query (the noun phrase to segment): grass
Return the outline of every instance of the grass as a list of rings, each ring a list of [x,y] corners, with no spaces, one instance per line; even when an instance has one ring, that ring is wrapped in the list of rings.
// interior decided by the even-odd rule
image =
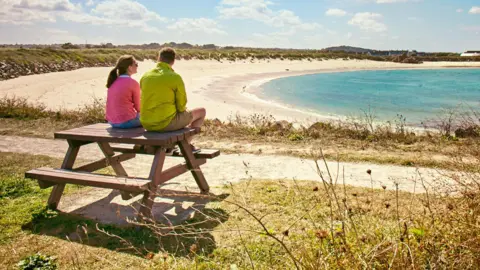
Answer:
[[[301,268],[306,269],[387,269],[475,269],[480,263],[480,210],[477,175],[469,175],[474,182],[462,182],[461,178],[453,177],[464,187],[456,190],[455,196],[419,180],[417,188],[426,187],[428,192],[417,194],[390,190],[375,183],[375,172],[368,172],[372,177],[372,188],[360,188],[342,185],[342,173],[330,175],[329,171],[319,163],[319,181],[264,181],[255,179],[223,187],[218,197],[212,197],[209,203],[195,214],[195,218],[173,227],[160,224],[140,224],[136,227],[119,227],[102,224],[80,217],[44,209],[49,190],[39,190],[35,183],[22,177],[25,170],[40,166],[58,166],[60,161],[48,157],[0,153],[1,216],[0,245],[0,264],[10,270],[22,259],[38,252],[57,257],[60,269],[226,269],[230,268],[283,269]],[[76,192],[77,187],[69,187],[67,194]]]

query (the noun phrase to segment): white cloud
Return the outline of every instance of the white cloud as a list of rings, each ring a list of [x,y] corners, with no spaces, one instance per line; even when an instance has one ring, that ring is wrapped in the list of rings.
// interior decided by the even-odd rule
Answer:
[[[43,1],[39,0],[4,0],[0,8],[0,23],[19,25],[25,25],[32,24],[36,22],[56,22],[57,15],[69,12],[78,12],[78,7],[74,5],[68,0],[47,0]]]
[[[222,0],[217,8],[220,14],[220,17],[224,19],[248,19],[262,22],[273,27],[293,27],[306,30],[309,29],[315,29],[321,26],[315,23],[305,23],[293,12],[289,10],[274,10],[269,7],[274,4],[270,1],[266,0]]]
[[[56,23],[59,18],[65,21],[95,25],[111,25],[135,28],[145,32],[153,32],[160,33],[161,31],[149,23],[169,21],[155,12],[148,10],[145,6],[134,0],[119,0],[115,1],[109,0],[99,2],[94,0],[89,0],[85,4],[89,6],[96,4],[90,12],[85,12],[82,8],[81,4],[74,4],[69,0],[1,0],[5,2],[0,7],[0,23],[4,24],[23,25],[29,25],[41,22]]]
[[[43,11],[73,11],[77,8],[68,0],[18,0],[13,2],[13,8],[25,9]]]
[[[118,0],[116,1],[108,0],[98,3],[91,11],[91,13],[73,13],[63,14],[62,18],[65,20],[80,23],[86,23],[94,25],[112,25],[124,27],[136,28],[144,32],[153,33],[162,33],[162,31],[156,27],[151,25],[152,22],[166,22],[169,20],[156,13],[148,10],[145,6],[134,0]]]
[[[64,35],[69,34],[69,31],[58,29],[52,28],[48,28],[44,30],[46,31],[46,32],[50,34]]]
[[[48,13],[42,12],[35,12],[31,10],[17,9],[12,9],[5,11],[0,11],[0,23],[4,24],[25,25],[32,24],[35,22],[54,22],[56,21],[55,17],[49,16]]]
[[[335,9],[329,9],[324,13],[328,16],[344,16],[348,13],[346,11],[339,9],[333,8]]]
[[[189,18],[181,18],[171,25],[167,26],[168,29],[172,29],[177,30],[184,32],[196,32],[194,31],[203,32],[209,34],[227,34],[225,31],[221,30],[217,22],[214,20],[206,18],[195,18],[197,19]]]
[[[469,11],[470,14],[480,14],[480,7],[476,6],[473,6]]]
[[[457,13],[461,13],[465,10],[461,9],[457,9],[456,11]]]
[[[348,24],[356,26],[365,31],[372,32],[382,32],[387,30],[387,26],[380,21],[384,18],[383,17],[382,15],[377,13],[364,12],[362,13],[356,13],[353,17],[348,23]]]
[[[92,11],[93,13],[103,17],[111,19],[115,19],[119,21],[124,20],[146,20],[144,21],[152,20],[167,21],[166,18],[161,17],[160,15],[154,12],[150,11],[143,5],[138,2],[130,0],[110,0],[99,3]]]

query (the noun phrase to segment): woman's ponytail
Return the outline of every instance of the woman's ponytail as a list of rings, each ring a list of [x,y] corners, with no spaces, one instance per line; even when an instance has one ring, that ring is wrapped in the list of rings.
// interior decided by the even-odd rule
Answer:
[[[118,68],[116,67],[112,69],[109,74],[106,87],[109,88],[110,88],[110,87],[115,81],[118,77],[118,73],[117,72]]]
[[[122,55],[117,61],[115,68],[110,71],[106,87],[109,88],[115,81],[118,77],[119,75],[126,74],[128,69],[134,62],[135,61],[133,56],[131,55]]]

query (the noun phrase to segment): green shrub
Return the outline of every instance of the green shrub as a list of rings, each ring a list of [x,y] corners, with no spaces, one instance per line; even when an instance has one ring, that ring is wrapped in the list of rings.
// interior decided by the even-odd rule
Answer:
[[[19,269],[24,270],[52,270],[57,269],[57,267],[56,258],[51,256],[43,255],[39,253],[36,254],[28,257],[20,261],[18,264]]]
[[[291,133],[288,137],[289,140],[292,141],[300,141],[304,140],[304,136],[300,134],[296,133]]]

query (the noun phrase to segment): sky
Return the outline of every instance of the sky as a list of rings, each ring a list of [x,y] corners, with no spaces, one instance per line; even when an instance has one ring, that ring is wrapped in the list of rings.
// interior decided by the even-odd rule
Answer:
[[[320,49],[331,46],[345,45],[384,50],[403,49],[433,52],[461,52],[467,50],[480,50],[480,0],[167,0],[0,0],[0,44],[49,44],[56,43],[97,44],[110,42],[114,44],[134,44],[176,42],[187,42],[193,44],[214,44],[222,46],[239,46],[277,48]]]

